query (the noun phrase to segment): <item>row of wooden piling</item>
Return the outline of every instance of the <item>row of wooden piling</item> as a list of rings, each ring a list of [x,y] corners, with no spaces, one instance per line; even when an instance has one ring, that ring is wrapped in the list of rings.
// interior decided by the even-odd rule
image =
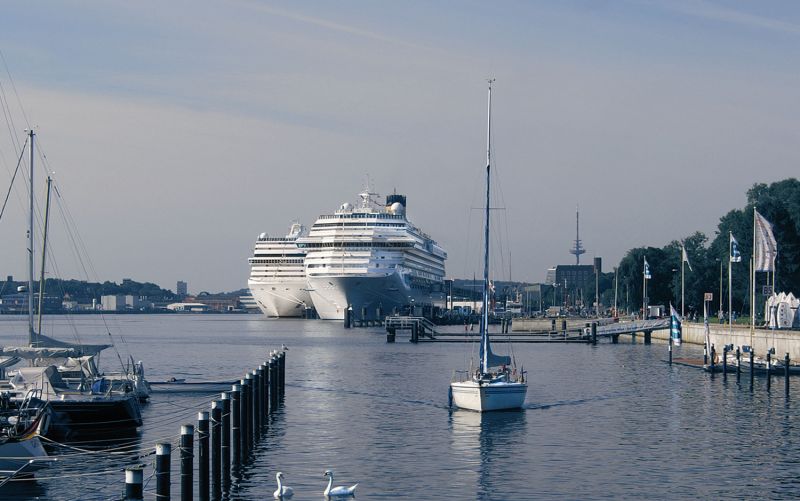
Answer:
[[[784,356],[784,363],[783,370],[785,395],[789,397],[790,381],[790,356],[788,352]],[[766,352],[766,387],[769,392],[771,388],[773,371],[771,365],[774,348]],[[747,352],[749,355],[749,376],[750,390],[753,391],[754,387],[755,370],[754,359],[754,350],[748,347]],[[723,378],[727,380],[728,370],[727,357],[728,353],[734,349],[733,343],[723,346],[722,368]],[[716,371],[716,349],[713,343],[710,348],[711,352],[710,361],[706,359],[708,355],[704,353],[704,364],[708,364],[709,370],[712,374]],[[739,346],[735,347],[736,369],[736,377],[738,382],[741,376],[741,360],[742,352]]]
[[[246,463],[268,424],[268,416],[282,404],[285,392],[285,352],[272,352],[267,361],[249,373],[228,391],[222,392],[219,399],[211,402],[209,411],[198,412],[196,429],[193,424],[182,424],[179,443],[180,465],[180,501],[193,501],[195,472],[197,479],[198,501],[222,500],[223,492],[229,492],[231,485],[231,480]],[[155,449],[154,475],[156,482],[156,501],[171,500],[171,443],[157,443]],[[125,469],[125,500],[142,500],[144,493],[144,478],[142,465]],[[195,433],[197,445],[195,449]]]

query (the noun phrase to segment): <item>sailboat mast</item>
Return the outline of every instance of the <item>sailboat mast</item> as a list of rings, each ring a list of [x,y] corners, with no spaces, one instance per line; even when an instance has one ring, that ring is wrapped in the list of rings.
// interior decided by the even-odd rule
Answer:
[[[34,282],[34,140],[35,134],[32,128],[28,131],[30,142],[30,157],[29,180],[29,219],[28,238],[29,242],[28,255],[28,304],[29,344],[33,345],[35,333],[33,328],[34,324],[33,308],[34,302],[33,284]]]
[[[480,371],[483,375],[488,369],[488,353],[487,346],[489,310],[489,246],[490,224],[490,176],[491,154],[491,86],[494,79],[490,79],[488,91],[487,130],[487,146],[486,187],[485,214],[484,245],[484,277],[482,307],[482,313],[483,319],[481,327],[481,354]]]
[[[48,234],[52,179],[48,174],[47,181],[47,190],[43,236],[39,285],[38,298],[38,311],[37,328],[35,334],[36,338],[42,331],[42,322],[44,295],[45,289],[46,248]],[[38,346],[38,338],[36,343]]]

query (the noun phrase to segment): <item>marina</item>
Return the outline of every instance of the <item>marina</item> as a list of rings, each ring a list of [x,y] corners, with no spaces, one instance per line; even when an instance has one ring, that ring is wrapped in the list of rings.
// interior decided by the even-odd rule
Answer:
[[[593,346],[515,344],[514,351],[529,372],[530,387],[523,411],[484,414],[448,409],[446,390],[455,369],[465,363],[463,345],[400,342],[387,345],[384,328],[344,329],[341,322],[272,320],[257,316],[196,315],[176,316],[111,316],[133,352],[157,342],[159,347],[146,362],[151,380],[232,381],[263,362],[264,350],[287,345],[286,404],[270,418],[264,438],[252,449],[250,466],[236,484],[239,499],[267,499],[276,488],[275,473],[282,470],[297,499],[320,496],[326,485],[325,469],[335,470],[337,482],[348,485],[358,482],[358,499],[383,499],[396,496],[447,499],[482,498],[525,498],[533,481],[542,497],[591,497],[598,488],[613,497],[660,497],[697,499],[697,485],[702,485],[701,497],[718,498],[738,495],[745,477],[753,497],[792,497],[798,494],[793,472],[800,457],[794,449],[776,457],[772,447],[757,445],[800,440],[796,427],[790,426],[800,397],[800,385],[792,384],[788,401],[777,379],[769,393],[764,379],[756,376],[752,393],[745,373],[738,384],[733,373],[711,379],[704,371],[667,365],[665,344],[605,343]],[[154,393],[143,409],[143,424],[135,438],[112,442],[106,452],[86,448],[86,444],[72,444],[90,453],[51,444],[50,451],[60,459],[31,478],[12,482],[2,488],[3,499],[109,499],[123,496],[123,468],[140,464],[151,465],[156,444],[172,441],[172,498],[179,494],[179,426],[193,424],[219,393]],[[23,319],[0,317],[0,343],[13,342]],[[702,358],[702,347],[687,344],[676,348],[676,357]],[[594,472],[592,483],[567,482],[577,472]],[[52,319],[56,333],[68,330],[69,324],[61,317]],[[732,452],[712,460],[707,453],[722,446]],[[145,499],[154,499],[155,478],[145,485]],[[96,332],[88,341],[102,341],[104,333]],[[670,443],[669,447],[652,448],[653,443]],[[449,481],[456,470],[460,481]]]

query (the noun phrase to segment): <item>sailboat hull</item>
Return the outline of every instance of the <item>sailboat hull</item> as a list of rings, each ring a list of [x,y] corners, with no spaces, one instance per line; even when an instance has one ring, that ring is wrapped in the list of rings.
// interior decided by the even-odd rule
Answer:
[[[109,434],[118,435],[126,435],[135,434],[138,427],[142,425],[142,420],[139,402],[133,394],[123,396],[100,398],[92,400],[50,400],[53,417],[46,437],[55,440],[71,440],[79,437]]]
[[[44,449],[38,436],[21,439],[6,439],[0,443],[0,477],[5,477],[14,472],[27,463],[31,459],[37,459],[46,458],[47,454]],[[29,465],[25,468],[25,472],[29,473],[48,466],[46,462],[36,462]]]
[[[491,383],[474,381],[451,382],[453,404],[460,408],[480,412],[520,409],[524,406],[527,390],[527,383],[503,382]]]

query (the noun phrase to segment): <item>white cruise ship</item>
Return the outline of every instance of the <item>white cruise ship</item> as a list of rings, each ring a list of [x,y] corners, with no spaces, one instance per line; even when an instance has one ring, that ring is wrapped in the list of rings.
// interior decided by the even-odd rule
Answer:
[[[248,286],[260,310],[266,315],[272,317],[301,317],[312,304],[308,289],[304,266],[305,251],[297,247],[297,239],[306,233],[306,229],[298,223],[293,223],[286,237],[270,237],[263,233],[257,238],[253,256],[248,260],[251,268]]]
[[[305,269],[311,296],[318,315],[323,319],[343,319],[347,308],[352,306],[354,318],[376,319],[389,314],[415,308],[418,315],[423,307],[443,298],[444,263],[448,255],[434,240],[406,219],[406,196],[394,194],[387,196],[385,206],[379,206],[373,200],[374,195],[368,189],[361,193],[357,208],[349,203],[342,204],[334,214],[321,215],[312,227],[308,235],[297,240],[298,247],[306,252]]]

